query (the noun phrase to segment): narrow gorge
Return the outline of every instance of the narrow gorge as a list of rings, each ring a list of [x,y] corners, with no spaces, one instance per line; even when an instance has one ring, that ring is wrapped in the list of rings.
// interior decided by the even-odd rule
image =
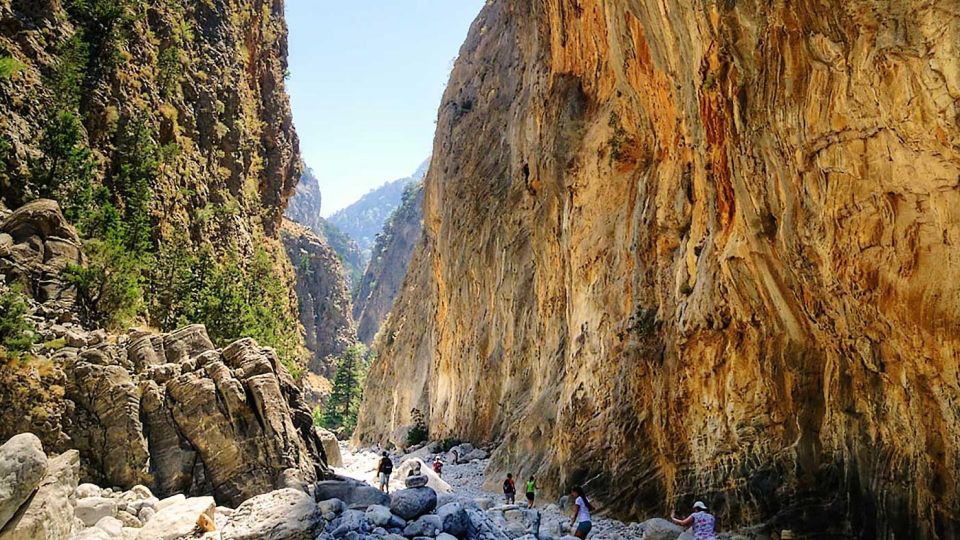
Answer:
[[[791,529],[803,537],[952,538],[960,534],[960,381],[958,377],[960,302],[958,103],[960,96],[960,20],[953,2],[886,1],[716,2],[681,4],[654,1],[562,0],[538,3],[489,1],[469,33],[441,103],[433,156],[424,191],[424,234],[392,312],[380,333],[356,437],[372,443],[411,423],[414,409],[424,413],[432,438],[452,437],[499,444],[488,479],[506,472],[538,475],[553,496],[577,482],[599,497],[606,511],[625,516],[663,515],[705,497],[726,526],[762,525],[768,530]]]
[[[761,0],[677,2],[658,0],[485,0],[453,64],[437,111],[432,150],[421,148],[406,161],[431,156],[413,175],[381,185],[350,205],[321,162],[304,162],[293,112],[287,0],[0,0],[0,540],[573,540],[580,521],[575,485],[596,505],[592,540],[690,540],[695,532],[663,518],[705,500],[726,540],[960,538],[960,127],[960,13],[954,0]],[[393,61],[393,53],[357,40],[338,51],[316,51],[324,88],[374,118],[415,104],[394,87],[376,87],[383,102],[365,102],[356,86],[373,68],[352,61],[354,49]],[[374,13],[394,5],[380,4],[345,28],[377,32],[386,21],[431,46],[438,35]],[[500,489],[508,472],[520,483],[536,477],[536,505],[501,504]],[[387,161],[376,145],[390,129],[385,119],[354,159]],[[358,80],[337,80],[338,63],[356,69]],[[304,107],[338,129],[333,110]],[[331,20],[349,5],[316,5]],[[385,481],[382,457],[393,459]]]

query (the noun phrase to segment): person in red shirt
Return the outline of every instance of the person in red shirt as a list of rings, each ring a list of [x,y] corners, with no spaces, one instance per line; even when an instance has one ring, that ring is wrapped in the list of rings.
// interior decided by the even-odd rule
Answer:
[[[442,476],[442,472],[443,464],[439,456],[437,456],[434,461],[433,464],[433,469],[435,473],[439,476]]]
[[[506,502],[506,504],[515,504],[516,488],[512,473],[508,473],[506,479],[503,484],[503,490]]]

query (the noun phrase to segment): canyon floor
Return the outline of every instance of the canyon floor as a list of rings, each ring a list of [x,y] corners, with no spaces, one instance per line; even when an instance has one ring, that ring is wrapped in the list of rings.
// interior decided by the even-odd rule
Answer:
[[[443,467],[442,480],[451,487],[449,493],[440,495],[443,502],[474,503],[479,500],[489,499],[493,505],[503,504],[503,493],[484,488],[486,480],[485,472],[490,460],[485,459],[456,464],[447,461]],[[343,466],[334,470],[339,474],[377,486],[376,469],[380,454],[377,450],[369,448],[351,448],[348,444],[341,442],[341,452],[343,459]],[[588,538],[616,540],[643,538],[643,526],[638,523],[626,523],[600,516],[594,516],[594,528]],[[569,513],[561,511],[560,501],[546,500],[536,500],[534,508],[541,512],[541,530],[557,538],[562,537],[566,530],[561,531],[559,525],[569,523]],[[396,471],[391,480],[391,491],[402,488],[403,474],[409,469],[403,464],[418,459],[430,464],[435,454],[420,450],[400,457],[392,454]],[[525,504],[522,483],[518,478],[517,503]],[[500,485],[497,480],[493,485]]]

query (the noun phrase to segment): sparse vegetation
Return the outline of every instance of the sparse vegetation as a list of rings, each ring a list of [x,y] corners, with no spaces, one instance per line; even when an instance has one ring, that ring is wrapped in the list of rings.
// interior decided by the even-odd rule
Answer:
[[[439,446],[439,451],[444,453],[449,451],[455,447],[460,445],[463,443],[460,439],[452,437],[448,437],[440,441]]]
[[[609,158],[611,164],[621,161],[624,156],[624,148],[628,140],[627,132],[622,125],[621,119],[617,113],[612,111],[609,117],[608,126],[614,130],[608,142]]]
[[[297,378],[302,372],[302,356],[297,323],[287,306],[289,292],[285,282],[274,266],[272,257],[262,248],[257,250],[252,260],[246,263],[234,256],[221,259],[208,246],[195,250],[183,242],[171,242],[161,247],[149,276],[147,296],[149,300],[148,312],[150,323],[167,332],[188,323],[200,323],[205,325],[211,338],[217,345],[222,346],[242,337],[248,336],[257,339],[259,343],[275,348],[285,367]]]
[[[28,317],[28,306],[21,289],[13,287],[0,294],[0,359],[21,359],[27,355],[36,341],[36,335],[34,326]]]
[[[407,435],[407,446],[413,446],[425,442],[429,440],[429,432],[424,415],[420,409],[414,408],[411,413],[413,424]]]
[[[0,57],[0,81],[7,81],[12,79],[16,75],[25,69],[26,66],[21,62],[15,58],[4,55]]]

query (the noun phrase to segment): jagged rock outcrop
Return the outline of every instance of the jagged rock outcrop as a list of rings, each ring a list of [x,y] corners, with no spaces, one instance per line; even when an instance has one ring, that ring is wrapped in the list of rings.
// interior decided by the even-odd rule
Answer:
[[[371,345],[377,332],[391,310],[395,299],[400,289],[415,247],[421,238],[423,215],[422,211],[423,197],[423,183],[415,183],[405,192],[400,205],[384,226],[383,230],[377,237],[369,264],[363,276],[356,294],[353,312],[354,319],[357,323],[357,333],[360,340],[367,345]]]
[[[299,389],[271,349],[261,348],[252,339],[243,339],[219,351],[214,349],[201,326],[191,326],[166,336],[133,335],[126,349],[83,351],[74,362],[67,358],[64,364],[73,365],[67,396],[77,404],[76,422],[84,427],[72,436],[88,466],[111,485],[128,486],[142,483],[156,490],[159,495],[178,493],[212,493],[218,501],[236,504],[252,496],[278,488],[313,481],[326,473],[323,445],[312,429],[312,420]]]
[[[75,230],[65,219],[58,205],[53,201],[40,199],[20,207],[0,221],[0,272],[8,285],[18,285],[28,294],[44,306],[45,313],[63,316],[72,310],[76,301],[76,289],[66,282],[63,276],[64,270],[70,265],[81,265],[83,261],[81,241]]]
[[[958,378],[960,299],[958,112],[960,19],[950,1],[841,1],[678,3],[596,0],[537,3],[500,0],[487,3],[462,50],[441,106],[432,166],[426,180],[424,237],[376,349],[358,429],[360,439],[376,439],[409,422],[412,407],[425,411],[432,435],[503,441],[489,472],[536,472],[549,495],[580,481],[609,511],[629,516],[664,514],[696,497],[708,499],[726,525],[759,523],[811,536],[954,538],[960,534],[960,419]]]
[[[304,485],[326,475],[327,470],[322,441],[313,429],[311,415],[302,398],[301,390],[287,372],[272,349],[259,347],[252,339],[242,339],[221,350],[215,349],[202,326],[194,325],[163,336],[136,331],[118,338],[117,343],[94,341],[91,346],[63,347],[42,362],[52,369],[62,369],[65,387],[43,399],[59,402],[57,433],[44,436],[57,446],[79,449],[83,479],[104,485],[127,487],[144,484],[161,496],[178,493],[213,494],[219,501],[235,505],[250,497],[281,487]],[[26,371],[22,377],[40,377],[36,371]]]
[[[307,369],[331,379],[336,368],[335,360],[348,347],[356,343],[356,332],[352,318],[350,296],[340,259],[325,241],[305,227],[285,219],[282,231],[282,238],[287,255],[296,271],[296,291],[299,302],[300,320],[306,332],[306,345],[312,355]]]

